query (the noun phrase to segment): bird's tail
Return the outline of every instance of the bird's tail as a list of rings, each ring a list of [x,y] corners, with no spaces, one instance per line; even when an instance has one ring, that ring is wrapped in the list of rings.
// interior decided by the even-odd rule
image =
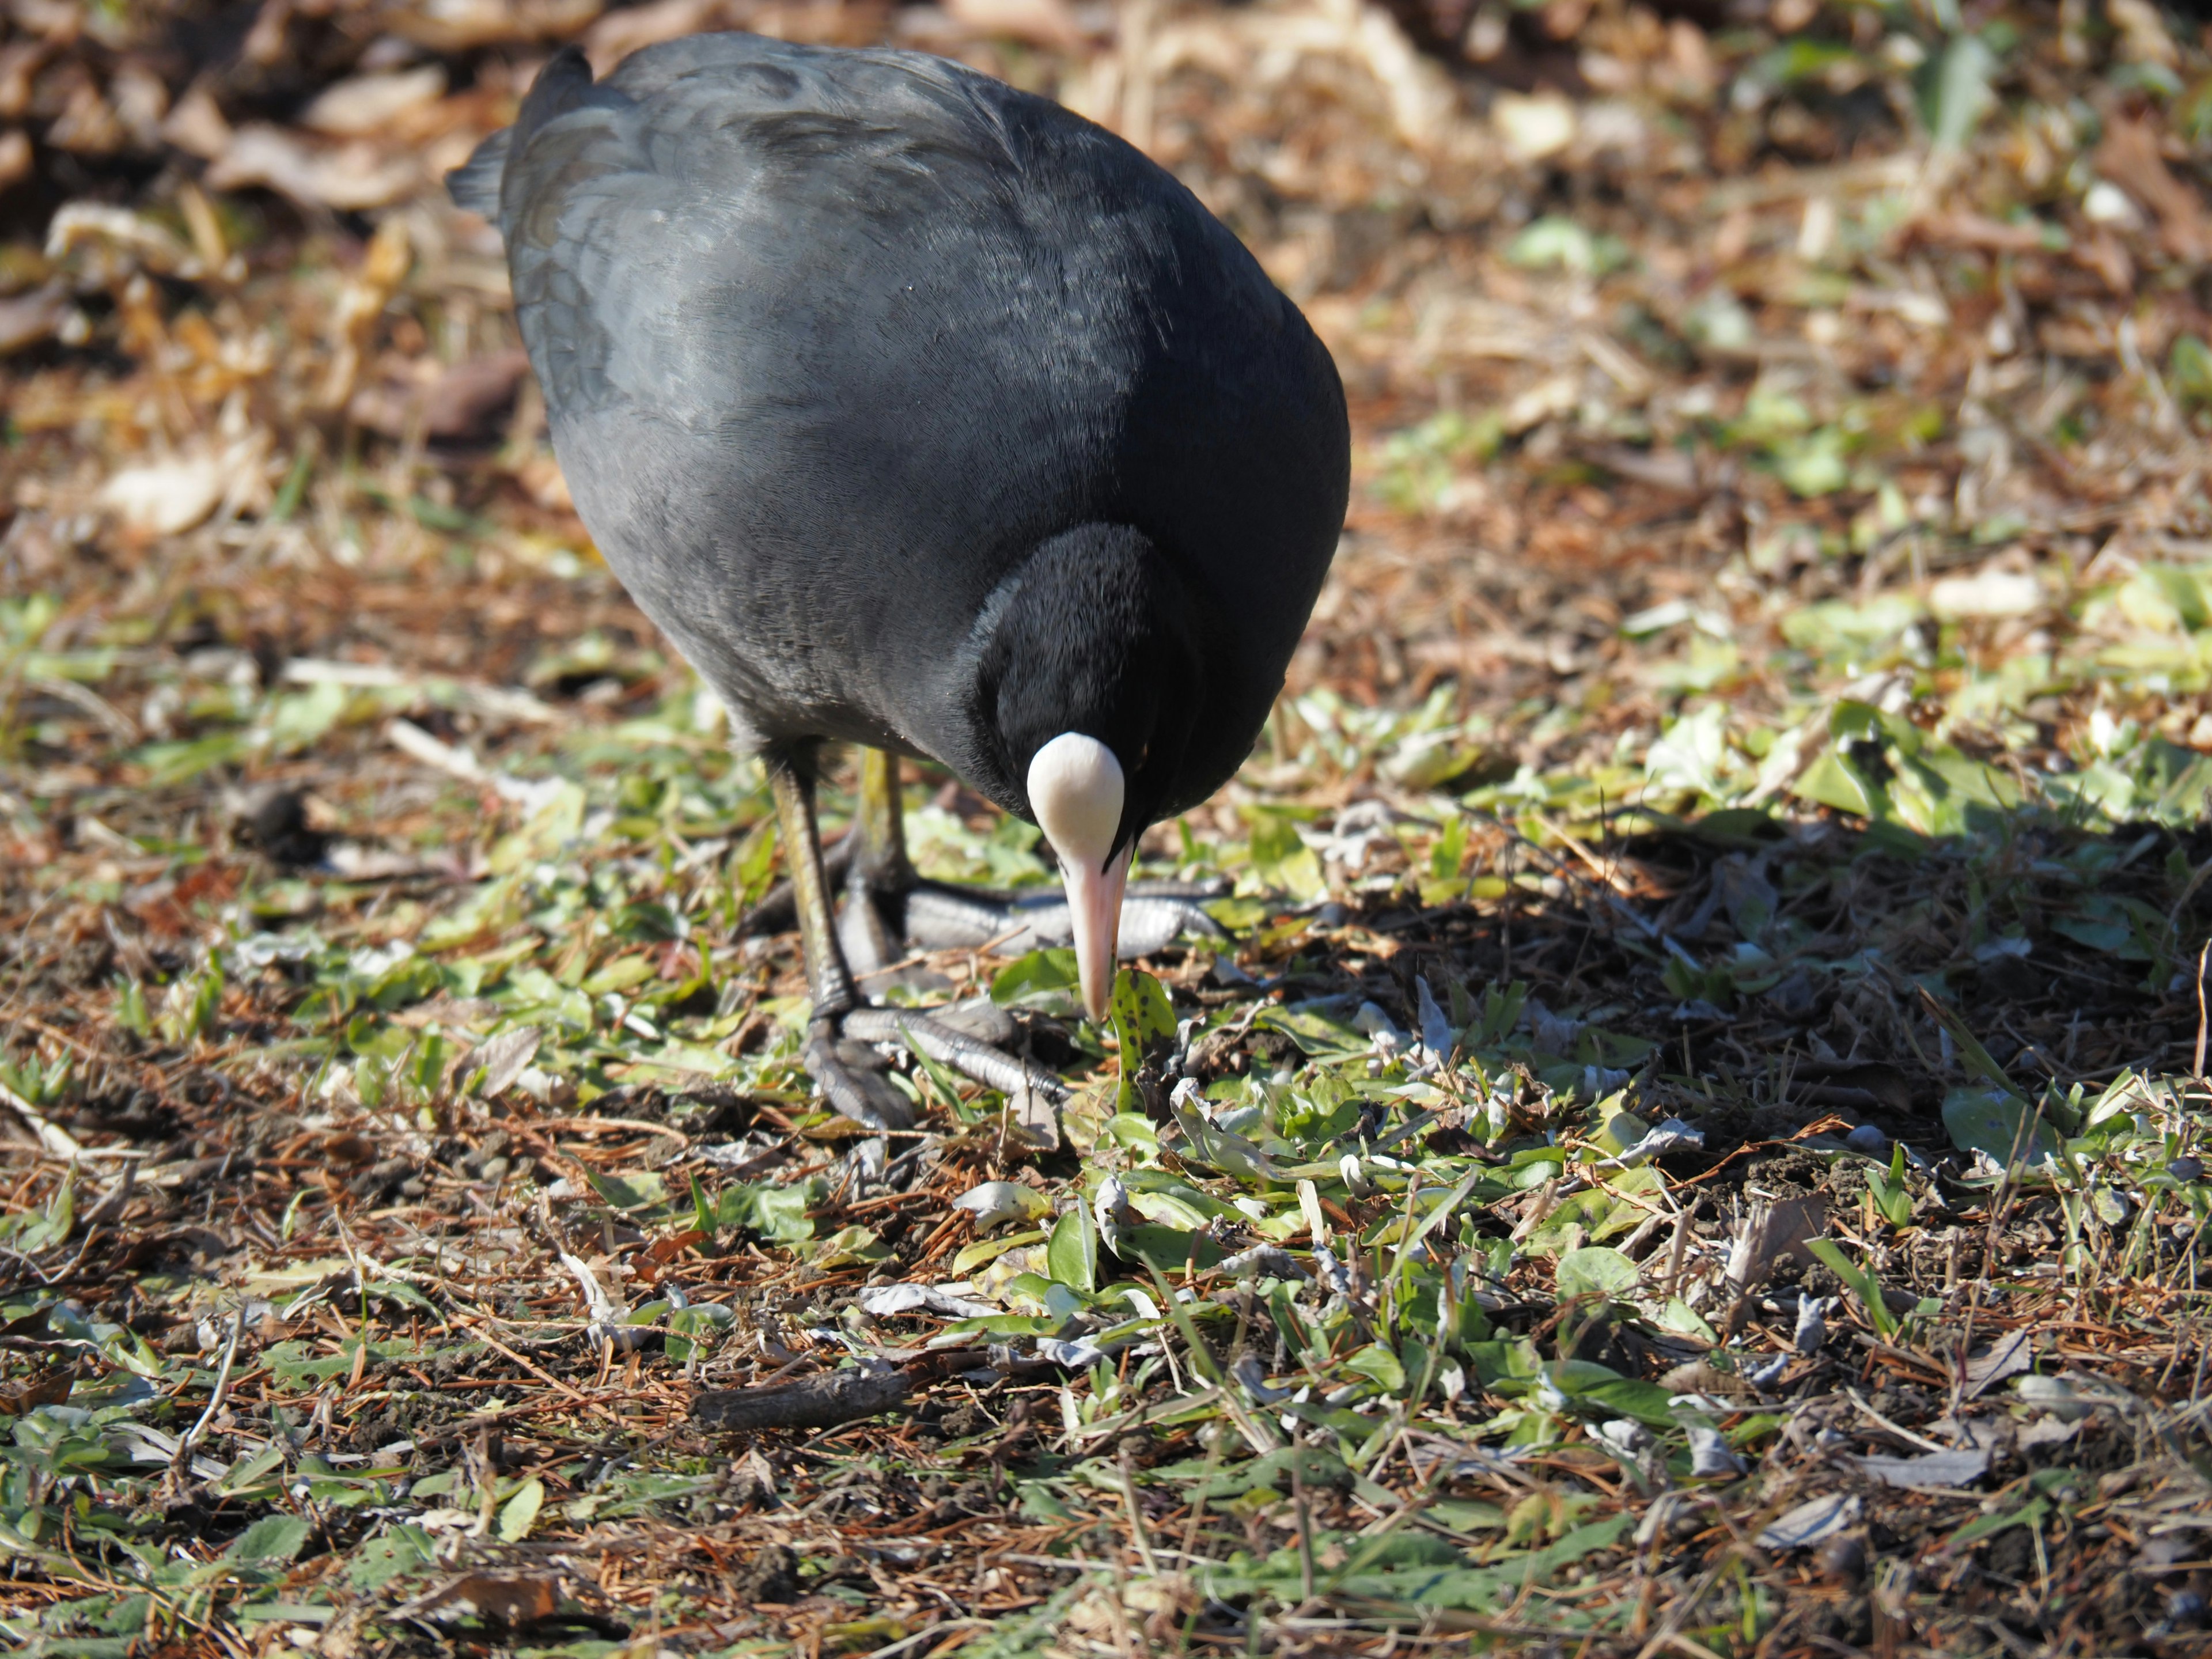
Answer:
[[[508,157],[520,149],[537,130],[582,100],[593,86],[592,70],[581,49],[571,44],[555,55],[536,77],[513,125],[491,135],[477,147],[465,164],[447,174],[446,184],[456,205],[499,222],[501,191]]]
[[[500,196],[504,171],[512,141],[513,129],[507,127],[492,134],[477,146],[466,163],[446,174],[447,190],[456,205],[465,210],[473,212],[496,223],[500,217]]]

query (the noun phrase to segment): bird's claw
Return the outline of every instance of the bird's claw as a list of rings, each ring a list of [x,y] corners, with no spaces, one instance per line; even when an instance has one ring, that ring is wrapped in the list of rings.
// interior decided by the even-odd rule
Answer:
[[[999,1044],[1012,1035],[1012,1022],[987,1004],[929,1010],[870,1006],[854,1009],[838,1018],[815,1021],[810,1031],[805,1060],[828,1104],[839,1114],[873,1129],[910,1128],[915,1120],[912,1105],[890,1079],[881,1048],[912,1049],[1020,1103],[1033,1099],[1049,1110],[1066,1100],[1066,1087],[1046,1068],[1009,1053]]]
[[[837,1019],[819,1019],[811,1026],[804,1061],[826,1103],[838,1114],[871,1128],[896,1130],[910,1127],[914,1120],[912,1105],[889,1079],[887,1061],[867,1043],[841,1030]]]
[[[1070,944],[1074,926],[1065,898],[1056,890],[1011,895],[969,890],[946,884],[917,880],[904,894],[904,936],[908,945],[927,950],[988,947],[1007,955]],[[1120,919],[1118,954],[1126,960],[1149,955],[1186,936],[1220,939],[1224,932],[1203,908],[1200,900],[1218,896],[1218,889],[1171,883],[1132,883],[1125,896]]]

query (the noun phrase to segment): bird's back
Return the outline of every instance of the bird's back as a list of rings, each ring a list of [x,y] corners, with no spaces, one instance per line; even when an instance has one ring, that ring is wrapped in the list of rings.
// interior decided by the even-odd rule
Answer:
[[[507,142],[456,189],[495,209],[508,246],[520,325],[550,406],[555,445],[583,517],[626,584],[760,739],[841,737],[946,758],[962,647],[994,586],[1032,547],[1073,526],[1103,520],[1141,529],[1219,611],[1218,685],[1238,689],[1208,716],[1220,733],[1198,794],[1226,778],[1264,716],[1332,554],[1344,504],[1349,451],[1341,391],[1325,350],[1242,246],[1171,176],[1080,117],[943,61],[904,52],[836,51],[721,33],[647,48],[595,86],[580,58],[557,58],[533,89]]]

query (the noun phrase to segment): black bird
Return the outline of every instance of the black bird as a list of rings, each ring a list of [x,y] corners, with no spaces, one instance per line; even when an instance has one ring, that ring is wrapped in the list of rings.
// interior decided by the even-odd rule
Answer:
[[[1022,1069],[945,1022],[862,1008],[836,928],[812,803],[817,748],[827,739],[863,744],[862,799],[848,846],[856,911],[893,915],[917,885],[902,853],[896,755],[936,759],[1006,810],[1039,823],[1062,866],[1086,1006],[1103,1012],[1133,842],[1148,825],[1200,802],[1235,773],[1262,726],[1333,555],[1347,499],[1350,440],[1342,386],[1324,346],[1241,244],[1173,177],[1118,137],[1056,105],[940,59],[899,51],[825,49],[726,33],[647,47],[599,82],[574,47],[548,63],[519,111],[449,181],[456,202],[495,221],[506,240],[520,323],[577,510],[629,592],[718,693],[772,781],[815,1001],[809,1064],[834,1105],[864,1121],[898,1120],[901,1097],[866,1074],[864,1044],[909,1032],[974,1076],[1018,1087]]]

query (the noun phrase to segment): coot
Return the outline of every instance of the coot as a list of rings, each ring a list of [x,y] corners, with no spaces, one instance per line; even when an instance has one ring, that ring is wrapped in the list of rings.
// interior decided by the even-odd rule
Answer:
[[[1113,134],[1058,106],[941,59],[899,51],[830,49],[720,33],[647,47],[599,82],[574,47],[548,63],[517,115],[450,179],[454,199],[494,220],[505,237],[521,332],[547,400],[553,443],[581,517],[628,590],[726,702],[741,745],[761,757],[773,787],[814,998],[809,1064],[834,1106],[866,1122],[900,1122],[903,1098],[869,1073],[866,1043],[902,1035],[999,1087],[1023,1087],[1023,1068],[949,1021],[863,1007],[841,942],[813,811],[817,751],[829,740],[864,745],[862,801],[848,844],[856,912],[893,915],[915,884],[900,839],[897,755],[933,758],[1044,832],[1062,867],[1086,1006],[1103,1011],[1133,840],[1150,824],[1204,800],[1237,770],[1262,726],[1333,555],[1346,501],[1350,448],[1344,394],[1327,349],[1241,244],[1173,177]]]

